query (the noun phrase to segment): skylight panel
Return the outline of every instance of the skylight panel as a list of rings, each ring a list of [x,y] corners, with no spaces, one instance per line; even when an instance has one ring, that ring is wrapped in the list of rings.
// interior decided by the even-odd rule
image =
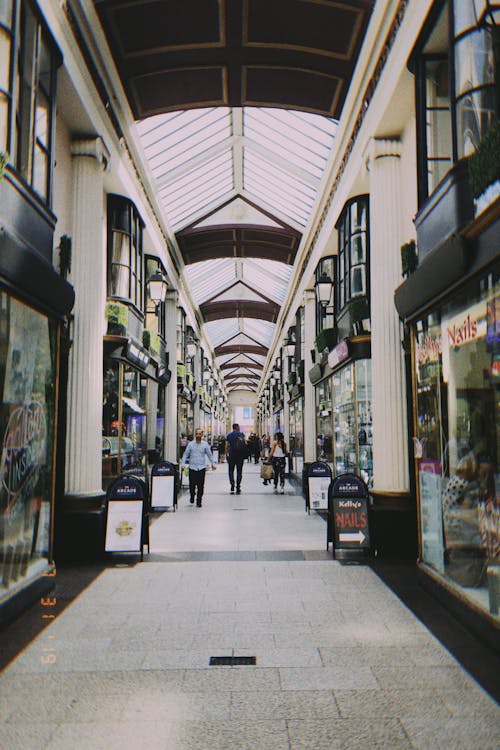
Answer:
[[[267,124],[260,121],[254,121],[252,115],[246,115],[245,120],[245,126],[244,133],[247,138],[256,142],[268,150],[273,152],[286,161],[310,173],[320,181],[325,165],[325,158],[317,155],[308,145],[304,136],[297,131],[294,138],[288,138],[284,137],[278,121],[272,120]]]
[[[247,112],[245,119],[246,126],[244,131],[250,138],[257,132],[264,135],[270,143],[280,145],[286,142],[286,148],[289,153],[293,152],[302,167],[310,167],[313,163],[321,170],[323,169],[330,149],[326,149],[313,138],[314,131],[304,125],[299,128],[293,122],[282,115],[278,116],[264,110],[259,110],[255,112]]]
[[[218,320],[212,321],[203,324],[208,337],[212,343],[213,347],[216,348],[232,337],[237,335],[240,329],[237,319],[222,319]]]
[[[244,265],[244,278],[246,283],[262,292],[265,296],[273,300],[283,302],[286,296],[286,291],[292,272],[292,267],[276,261],[262,259],[258,261],[247,260]]]
[[[308,196],[311,201],[313,201],[317,192],[316,187],[312,186],[302,179],[301,175],[291,170],[289,171],[265,159],[259,154],[252,152],[251,148],[246,148],[244,152],[245,178],[249,172],[256,175],[261,175],[266,179],[271,176],[299,194]]]
[[[194,301],[199,305],[205,301],[220,293],[237,281],[235,263],[233,259],[213,259],[191,264],[185,271],[190,287]]]
[[[244,321],[244,326],[243,330],[253,339],[263,344],[264,346],[268,347],[272,341],[276,327],[275,324],[268,321],[262,321],[262,320],[246,318]]]

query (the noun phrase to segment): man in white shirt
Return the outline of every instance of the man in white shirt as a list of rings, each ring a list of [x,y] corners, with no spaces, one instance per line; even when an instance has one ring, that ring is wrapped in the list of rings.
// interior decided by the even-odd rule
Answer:
[[[206,459],[208,459],[212,466],[212,470],[216,470],[216,466],[213,460],[211,449],[208,443],[203,439],[203,430],[198,427],[195,431],[195,440],[189,442],[183,455],[181,460],[183,468],[189,463],[189,480],[190,502],[193,505],[196,496],[196,503],[197,507],[201,507],[204,488],[206,469]]]

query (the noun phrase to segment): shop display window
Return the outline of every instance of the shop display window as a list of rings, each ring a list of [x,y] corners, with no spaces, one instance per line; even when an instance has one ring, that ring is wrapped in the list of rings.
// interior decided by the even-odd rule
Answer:
[[[47,318],[0,290],[0,432],[2,438],[0,498],[0,600],[11,590],[44,570],[51,558],[51,533],[53,498],[53,450],[55,439],[54,421],[56,392],[56,363],[57,359],[56,326]]]
[[[419,490],[422,559],[463,589],[466,595],[498,616],[498,575],[500,571],[500,514],[499,510],[500,460],[499,422],[500,408],[500,287],[497,274],[491,273],[470,286],[457,297],[417,322],[415,348],[417,403],[417,434],[414,438]]]
[[[137,370],[127,363],[120,361],[110,359],[105,360],[103,402],[102,468],[103,484],[105,490],[112,481],[125,472],[134,472],[146,476],[150,466],[163,459],[164,447],[165,412],[165,388],[141,371]]]
[[[332,378],[327,378],[316,386],[316,457],[318,461],[322,461],[333,464],[333,444],[332,389]]]
[[[288,450],[292,457],[293,472],[300,476],[302,475],[304,459],[303,442],[303,398],[299,398],[290,404],[290,443]]]
[[[371,360],[357,360],[344,367],[332,376],[334,440],[334,474],[353,473],[359,475],[371,488],[373,479],[372,434],[371,381]]]
[[[188,442],[194,438],[194,421],[193,404],[184,398],[180,398],[178,406],[178,424],[180,440],[179,441],[179,459],[183,454]],[[207,423],[205,420],[205,425],[203,429],[206,431]]]

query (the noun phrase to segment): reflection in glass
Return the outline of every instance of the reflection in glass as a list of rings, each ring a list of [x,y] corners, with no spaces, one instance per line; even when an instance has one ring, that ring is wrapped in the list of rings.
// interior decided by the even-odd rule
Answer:
[[[2,437],[1,459],[0,510],[0,595],[44,569],[50,558],[50,535],[53,491],[53,461],[56,361],[55,328],[47,318],[0,291],[0,348],[3,355],[0,360],[0,433]]]

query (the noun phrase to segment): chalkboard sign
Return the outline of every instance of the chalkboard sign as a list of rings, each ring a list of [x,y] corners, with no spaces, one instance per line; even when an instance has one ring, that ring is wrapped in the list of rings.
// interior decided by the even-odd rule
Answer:
[[[345,474],[335,478],[332,489],[332,508],[334,536],[334,548],[339,549],[365,549],[370,547],[370,537],[368,515],[368,491],[364,482],[354,474]]]
[[[177,468],[175,464],[166,461],[162,461],[153,466],[151,474],[151,508],[156,511],[163,510],[175,509],[177,504],[177,488],[176,484],[177,472]]]
[[[308,469],[308,506],[314,510],[328,510],[328,505],[329,493],[332,477],[332,472],[328,464],[321,462],[313,462]]]
[[[147,500],[144,485],[138,478],[131,476],[123,476],[116,480],[109,488],[107,494],[107,509],[105,547],[105,552],[140,552],[142,557],[143,533],[143,524],[146,504]]]

